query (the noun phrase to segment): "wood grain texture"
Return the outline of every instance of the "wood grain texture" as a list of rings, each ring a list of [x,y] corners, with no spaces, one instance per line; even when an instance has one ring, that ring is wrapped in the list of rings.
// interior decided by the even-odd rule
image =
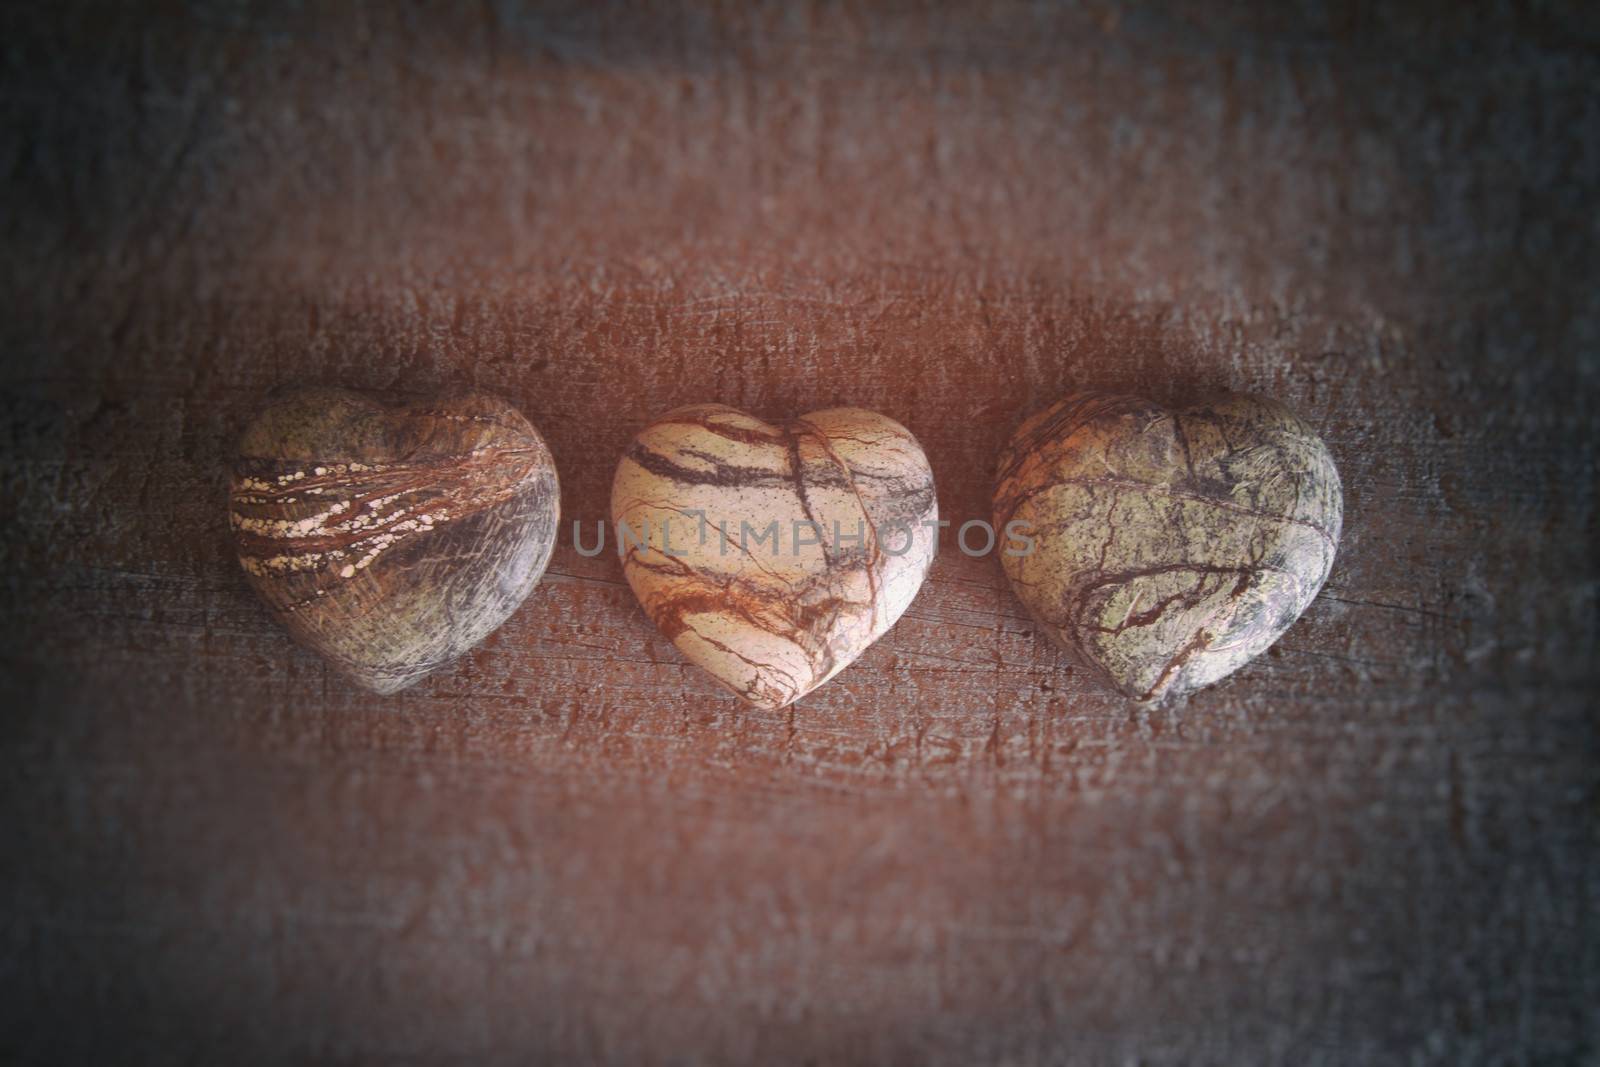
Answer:
[[[560,487],[552,456],[540,435],[514,407],[495,397],[473,392],[395,403],[331,387],[297,387],[274,397],[243,432],[234,462],[229,497],[229,522],[240,563],[255,591],[296,639],[324,656],[347,677],[382,694],[398,691],[459,656],[500,626],[540,579],[555,545]]]
[[[1071,394],[1022,424],[1004,450],[997,466],[993,527],[1007,536],[998,557],[1015,593],[1048,635],[1118,691],[1143,703],[1175,698],[1220,680],[1268,649],[1309,605],[1333,567],[1342,521],[1342,492],[1334,463],[1317,434],[1280,404],[1261,398],[1227,394],[1169,409],[1134,396],[1102,393]]]
[[[4,614],[0,1058],[25,1062],[170,1062],[1571,1063],[1597,1050],[1597,473],[1596,29],[1583,7],[1256,5],[594,7],[201,4],[152,10],[67,3],[3,14],[0,576]],[[917,434],[953,522],[988,516],[996,457],[1019,423],[1071,389],[1116,389],[1167,403],[1220,387],[1282,399],[1326,440],[1346,486],[1345,533],[1330,581],[1290,634],[1245,669],[1176,710],[1140,711],[1085,679],[1032,625],[995,562],[943,547],[913,608],[834,682],[777,713],[749,709],[685,661],[640,612],[613,554],[581,558],[563,533],[545,578],[506,625],[462,660],[392,698],[356,692],[290,639],[248,590],[227,531],[228,455],[268,389],[304,381],[425,393],[459,385],[502,395],[540,427],[562,471],[562,513],[593,528],[626,442],[661,411],[715,401],[772,419],[847,404],[882,412]]]

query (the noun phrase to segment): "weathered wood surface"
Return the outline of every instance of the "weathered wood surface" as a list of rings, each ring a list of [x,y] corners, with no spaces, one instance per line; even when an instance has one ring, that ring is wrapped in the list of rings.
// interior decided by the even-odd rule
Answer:
[[[3,495],[5,620],[0,1055],[12,1062],[1438,1062],[1574,1062],[1600,1054],[1596,715],[1597,77],[1596,30],[1580,11],[1423,13],[1107,5],[1054,12],[1019,6],[518,11],[499,4],[441,13],[357,3],[296,11],[218,4],[185,13],[62,6],[4,15]],[[1124,389],[1168,401],[1218,386],[1278,396],[1327,439],[1346,487],[1345,533],[1328,587],[1270,654],[1176,710],[1141,713],[1087,681],[1032,627],[994,561],[945,549],[903,621],[831,683],[778,713],[748,709],[679,657],[633,601],[614,556],[580,558],[564,529],[548,574],[506,626],[468,658],[390,699],[359,691],[291,642],[246,587],[227,534],[227,452],[269,388],[294,381],[420,392],[465,385],[506,396],[534,421],[557,456],[566,518],[601,520],[619,453],[648,419],[685,402],[718,401],[772,419],[845,403],[881,411],[914,431],[934,466],[943,517],[985,518],[998,451],[1021,420],[1071,388]]]

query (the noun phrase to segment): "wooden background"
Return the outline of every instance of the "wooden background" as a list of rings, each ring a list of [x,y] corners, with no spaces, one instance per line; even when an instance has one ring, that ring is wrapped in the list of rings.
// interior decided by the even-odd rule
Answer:
[[[0,233],[0,559],[5,635],[0,685],[0,1058],[8,1062],[669,1063],[1573,1063],[1600,1055],[1597,403],[1600,393],[1600,30],[1582,7],[1239,5],[1205,4],[568,5],[52,5],[0,15]],[[421,391],[466,383],[506,395],[538,424],[559,460],[566,518],[601,519],[620,449],[650,417],[685,401],[723,401],[772,418],[844,402],[877,409],[911,426],[929,453],[947,518],[985,518],[998,447],[1022,417],[1078,385],[1129,388],[1169,399],[1218,385],[1281,397],[1324,432],[1346,481],[1346,535],[1328,588],[1270,655],[1179,709],[1147,714],[1094,688],[1036,634],[993,561],[945,549],[906,618],[835,682],[779,714],[744,710],[654,634],[609,556],[580,558],[566,526],[547,577],[509,623],[470,657],[394,699],[357,693],[289,642],[249,593],[228,546],[224,492],[230,444],[270,387],[296,381]]]

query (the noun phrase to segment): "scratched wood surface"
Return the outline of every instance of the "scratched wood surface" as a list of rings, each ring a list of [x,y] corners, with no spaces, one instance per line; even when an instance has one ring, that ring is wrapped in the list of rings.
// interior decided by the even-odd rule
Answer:
[[[1597,416],[1598,31],[1577,4],[1568,9],[1093,4],[1057,10],[1010,4],[408,8],[376,3],[291,8],[220,4],[8,10],[4,19],[0,290],[4,730],[0,730],[0,1057],[9,1062],[1569,1063],[1600,1055]],[[639,427],[674,405],[716,400],[771,419],[841,403],[876,409],[910,427],[928,451],[945,518],[985,518],[995,458],[1019,421],[1078,385],[1181,398],[1217,385],[1277,396],[1323,432],[1345,481],[1345,536],[1327,588],[1269,655],[1178,709],[1144,713],[1098,689],[1037,634],[992,560],[964,557],[949,539],[904,620],[832,683],[778,713],[744,709],[653,632],[610,555],[577,555],[567,523],[601,519],[616,458]],[[224,499],[231,444],[272,386],[299,382],[420,391],[469,385],[507,396],[538,425],[560,464],[564,526],[548,575],[506,625],[466,660],[391,698],[359,692],[289,641],[251,594],[229,547]]]

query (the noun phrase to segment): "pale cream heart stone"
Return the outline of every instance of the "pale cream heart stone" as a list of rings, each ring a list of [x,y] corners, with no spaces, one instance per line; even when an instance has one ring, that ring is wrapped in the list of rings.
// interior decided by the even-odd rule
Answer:
[[[932,471],[918,442],[902,425],[873,412],[852,408],[828,409],[774,425],[720,404],[678,408],[650,424],[632,441],[614,477],[611,508],[626,578],[651,619],[685,656],[744,699],[761,708],[780,709],[831,679],[892,626],[913,600],[937,551],[937,509]]]
[[[1029,554],[1000,554],[1014,591],[1048,634],[1123,693],[1141,701],[1156,701],[1209,685],[1237,669],[1271,645],[1313,600],[1332,567],[1342,525],[1342,489],[1331,455],[1314,431],[1277,402],[1234,394],[1174,411],[1131,395],[1073,394],[1021,425],[1000,461],[993,512],[997,530],[1019,522],[1035,543]]]

